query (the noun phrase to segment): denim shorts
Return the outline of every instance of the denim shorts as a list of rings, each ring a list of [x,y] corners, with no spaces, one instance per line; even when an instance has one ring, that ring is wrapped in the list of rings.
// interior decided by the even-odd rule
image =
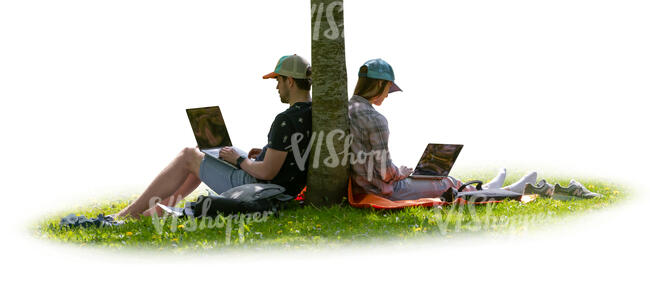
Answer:
[[[246,184],[257,183],[258,180],[241,169],[236,169],[206,154],[201,162],[199,176],[200,180],[217,193],[220,194],[229,189]]]

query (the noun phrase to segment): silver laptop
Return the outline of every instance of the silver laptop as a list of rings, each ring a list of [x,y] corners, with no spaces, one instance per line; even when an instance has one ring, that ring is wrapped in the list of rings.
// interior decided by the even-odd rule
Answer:
[[[200,151],[207,155],[212,157],[223,163],[235,168],[235,166],[219,157],[219,151],[224,147],[232,145],[220,108],[217,106],[212,107],[192,108],[186,110],[190,123]]]
[[[451,144],[428,144],[414,171],[410,177],[415,178],[430,178],[434,179],[447,177],[457,158],[462,149],[463,145]]]

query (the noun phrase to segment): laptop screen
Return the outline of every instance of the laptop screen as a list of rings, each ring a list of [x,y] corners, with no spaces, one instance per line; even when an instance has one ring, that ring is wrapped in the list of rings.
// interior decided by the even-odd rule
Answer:
[[[413,173],[413,175],[431,176],[448,176],[449,173],[462,149],[463,145],[449,144],[428,144],[424,152]]]
[[[219,107],[214,107],[194,108],[186,110],[195,137],[200,150],[227,146],[233,146],[227,131],[226,126]]]

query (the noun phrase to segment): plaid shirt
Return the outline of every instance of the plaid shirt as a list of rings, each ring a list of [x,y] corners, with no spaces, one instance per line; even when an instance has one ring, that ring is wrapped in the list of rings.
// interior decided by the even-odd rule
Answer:
[[[353,189],[357,192],[371,192],[376,194],[389,195],[393,194],[393,184],[400,179],[399,169],[393,164],[388,151],[388,144],[389,132],[387,120],[383,115],[376,111],[366,99],[357,95],[353,95],[349,102],[350,132],[352,139],[350,149],[354,156],[354,160],[351,160]]]

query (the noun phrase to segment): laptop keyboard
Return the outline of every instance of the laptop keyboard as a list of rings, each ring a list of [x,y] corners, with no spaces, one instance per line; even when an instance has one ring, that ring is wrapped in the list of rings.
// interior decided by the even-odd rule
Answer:
[[[217,149],[204,150],[205,153],[210,154],[214,156],[217,156],[218,157],[220,149],[221,148]]]

